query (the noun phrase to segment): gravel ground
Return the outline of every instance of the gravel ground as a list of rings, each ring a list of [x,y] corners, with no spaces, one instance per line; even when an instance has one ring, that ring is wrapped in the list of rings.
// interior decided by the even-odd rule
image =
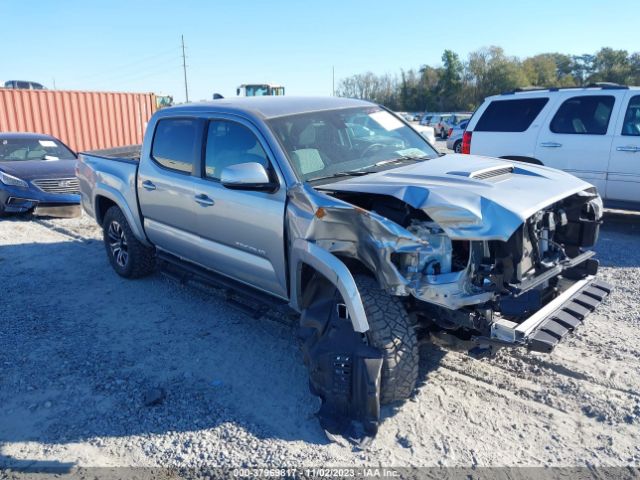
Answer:
[[[503,350],[494,358],[479,360],[428,345],[421,348],[421,383],[413,399],[396,408],[384,407],[379,435],[365,451],[327,441],[314,416],[319,401],[308,392],[306,373],[291,324],[276,314],[257,320],[233,309],[214,291],[180,285],[160,275],[134,281],[121,280],[110,268],[101,243],[101,232],[90,218],[0,221],[0,271],[4,286],[0,294],[0,466],[165,466],[188,467],[217,466],[329,466],[609,466],[640,465],[640,306],[640,215],[608,215],[597,250],[603,265],[600,276],[616,286],[613,295],[586,324],[549,355]]]

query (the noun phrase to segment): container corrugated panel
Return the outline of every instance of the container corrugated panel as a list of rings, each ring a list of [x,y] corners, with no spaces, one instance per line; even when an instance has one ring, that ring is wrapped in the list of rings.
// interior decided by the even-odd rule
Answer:
[[[31,132],[48,134],[59,138],[75,151],[81,151],[111,148],[141,143],[147,123],[156,109],[155,95],[150,93],[87,92],[81,91],[0,89],[0,132]]]

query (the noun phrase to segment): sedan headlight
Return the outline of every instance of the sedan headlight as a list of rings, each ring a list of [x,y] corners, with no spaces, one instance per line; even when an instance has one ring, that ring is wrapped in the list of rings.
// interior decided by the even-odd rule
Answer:
[[[23,180],[19,178],[15,177],[4,172],[0,171],[0,182],[6,185],[10,186],[14,186],[22,188],[28,188],[28,184]]]

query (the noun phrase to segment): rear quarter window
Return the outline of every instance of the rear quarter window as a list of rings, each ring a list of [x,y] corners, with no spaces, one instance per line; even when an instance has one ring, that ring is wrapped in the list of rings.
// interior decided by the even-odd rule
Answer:
[[[500,100],[495,100],[486,108],[473,131],[496,132],[522,132],[526,131],[547,103],[550,98],[544,97],[539,98]]]

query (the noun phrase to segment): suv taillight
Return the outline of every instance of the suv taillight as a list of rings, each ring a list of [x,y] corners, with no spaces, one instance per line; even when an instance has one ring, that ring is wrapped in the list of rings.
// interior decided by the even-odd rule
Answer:
[[[449,128],[448,133],[449,138],[452,134],[453,130],[453,129],[454,128]]]
[[[462,155],[463,154],[470,154],[471,147],[472,131],[465,131],[463,134],[461,150]]]

